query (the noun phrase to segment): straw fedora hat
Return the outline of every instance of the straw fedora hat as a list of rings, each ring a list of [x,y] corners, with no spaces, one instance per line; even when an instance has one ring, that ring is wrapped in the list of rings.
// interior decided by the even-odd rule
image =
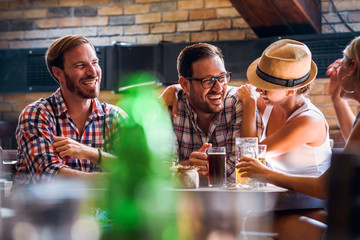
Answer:
[[[304,44],[297,41],[287,39],[283,39],[275,42],[268,46],[263,52],[261,57],[255,60],[247,69],[247,77],[250,83],[256,87],[263,90],[282,90],[297,89],[305,86],[311,83],[315,78],[317,74],[317,67],[315,63],[311,58],[311,53],[308,47]]]

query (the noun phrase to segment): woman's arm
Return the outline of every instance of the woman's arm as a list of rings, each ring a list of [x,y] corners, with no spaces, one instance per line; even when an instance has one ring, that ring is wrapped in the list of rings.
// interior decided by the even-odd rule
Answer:
[[[342,134],[345,140],[349,138],[352,127],[355,120],[355,116],[349,105],[347,101],[341,98],[340,95],[341,89],[340,82],[337,75],[337,71],[341,64],[340,60],[337,60],[328,67],[326,74],[330,76],[329,88],[328,92],[331,97],[336,114],[340,127]]]
[[[349,138],[352,127],[353,124],[355,120],[355,116],[350,107],[347,101],[344,100],[340,98],[336,99],[332,99],[333,104],[336,114],[340,127],[340,129],[342,133],[344,139],[348,139]]]
[[[324,120],[321,116],[314,116],[309,114],[305,112],[305,113],[299,115],[289,121],[283,126],[275,132],[270,135],[260,143],[267,145],[267,156],[271,157],[283,154],[289,152],[298,147],[304,144],[307,144],[311,146],[318,146],[322,144],[325,140],[327,135],[327,129],[326,124]]]
[[[177,109],[177,103],[178,99],[177,97],[177,93],[182,89],[180,84],[173,84],[175,85],[168,86],[160,96],[159,98],[163,100],[164,104],[168,107],[172,107],[172,117],[176,117]]]
[[[241,137],[257,137],[256,124],[256,112],[257,100],[260,94],[255,91],[255,87],[249,84],[248,84],[241,86],[238,91],[238,95],[240,100],[242,103],[242,118],[240,130]]]
[[[261,163],[258,160],[246,157],[243,157],[237,167],[240,172],[244,172],[242,176],[247,177],[254,178],[258,180],[263,182],[267,182],[281,187],[293,190],[315,197],[323,199],[327,198],[327,185],[329,170],[328,170],[318,177],[310,177],[294,175],[289,175],[281,173],[271,170]]]
[[[240,172],[246,172],[242,175],[245,177],[249,177],[257,179],[264,182],[268,182],[275,185],[300,192],[308,195],[323,199],[327,198],[327,190],[329,174],[329,169],[320,176],[318,177],[309,177],[293,175],[289,175],[281,173],[271,170],[257,160],[251,158],[245,157],[241,158],[241,162],[237,166]],[[345,147],[344,152],[352,151],[353,149],[360,150],[360,121],[355,126],[352,131]]]

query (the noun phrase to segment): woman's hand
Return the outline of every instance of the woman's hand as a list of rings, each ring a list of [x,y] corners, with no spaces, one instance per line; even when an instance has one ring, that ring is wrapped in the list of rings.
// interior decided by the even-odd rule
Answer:
[[[340,99],[341,86],[337,74],[339,69],[341,65],[341,59],[339,59],[337,60],[328,66],[326,73],[326,75],[328,75],[330,77],[329,88],[328,92],[331,97],[333,101],[339,99]]]
[[[174,85],[168,86],[161,95],[160,98],[162,98],[162,99],[164,103],[167,107],[172,107],[172,116],[173,118],[176,117],[177,110],[177,106],[178,96],[177,97],[178,92],[182,89],[179,83]]]
[[[268,182],[268,174],[271,170],[269,169],[263,164],[259,161],[255,159],[248,157],[243,157],[240,159],[240,163],[236,166],[237,170],[238,171],[242,173],[242,177],[247,177],[254,178],[260,181],[264,182]]]
[[[248,100],[254,100],[256,104],[256,102],[260,95],[256,90],[256,89],[253,85],[249,84],[244,84],[246,85],[242,85],[238,90],[238,95],[241,102],[243,103]]]

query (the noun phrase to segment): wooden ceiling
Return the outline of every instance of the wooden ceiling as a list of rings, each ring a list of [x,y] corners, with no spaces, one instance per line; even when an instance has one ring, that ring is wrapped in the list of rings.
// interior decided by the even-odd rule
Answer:
[[[256,33],[258,37],[265,37],[287,35],[293,35],[306,34],[321,33],[321,0],[230,0],[232,4],[252,29]]]

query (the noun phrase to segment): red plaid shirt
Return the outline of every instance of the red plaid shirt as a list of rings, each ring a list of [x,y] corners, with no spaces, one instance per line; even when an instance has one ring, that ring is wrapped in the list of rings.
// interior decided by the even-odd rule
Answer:
[[[179,161],[188,160],[192,151],[198,151],[204,143],[211,143],[213,147],[221,147],[225,146],[227,150],[227,161],[226,168],[228,182],[234,182],[235,178],[235,138],[241,136],[240,129],[242,118],[242,104],[238,97],[237,92],[238,88],[228,86],[224,101],[224,109],[216,115],[210,124],[208,132],[204,133],[196,123],[197,121],[197,115],[196,113],[189,103],[187,95],[181,90],[178,94],[177,117],[172,120],[174,131],[176,138],[176,146],[173,152],[174,161]],[[257,135],[260,137],[263,129],[263,124],[260,114],[256,114]]]
[[[18,148],[16,170],[17,168],[16,183],[26,184],[53,180],[61,168],[65,167],[85,172],[90,172],[95,171],[94,166],[89,160],[83,159],[77,159],[69,157],[60,158],[53,148],[52,144],[54,136],[61,136],[71,138],[85,145],[107,151],[111,148],[109,139],[112,136],[120,119],[126,118],[126,114],[119,108],[105,103],[101,104],[96,98],[92,100],[92,109],[81,136],[74,122],[69,115],[63,98],[60,89],[59,89],[47,99],[51,101],[51,105],[46,99],[40,99],[29,105],[24,109],[20,115],[16,132]]]

